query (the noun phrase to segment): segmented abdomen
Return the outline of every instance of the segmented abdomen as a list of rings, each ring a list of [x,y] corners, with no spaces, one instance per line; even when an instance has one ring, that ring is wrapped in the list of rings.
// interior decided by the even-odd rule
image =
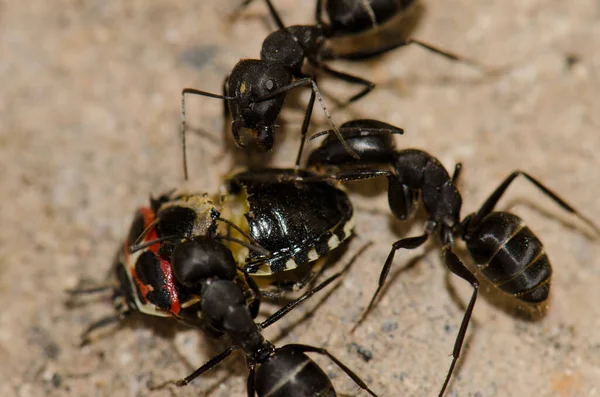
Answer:
[[[259,397],[303,397],[307,396],[328,397],[336,397],[337,395],[329,378],[325,373],[317,364],[301,351],[289,346],[285,346],[276,350],[272,356],[258,368],[255,383],[257,393]]]
[[[497,288],[525,302],[532,303],[539,303],[544,301],[548,298],[552,271],[550,263],[540,241],[518,216],[505,212],[493,212],[484,218],[480,225],[473,231],[469,231],[469,237],[467,241],[467,247],[478,266],[480,273],[489,279]]]

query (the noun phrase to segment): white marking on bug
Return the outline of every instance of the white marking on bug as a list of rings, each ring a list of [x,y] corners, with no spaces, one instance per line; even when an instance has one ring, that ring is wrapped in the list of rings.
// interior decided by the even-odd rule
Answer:
[[[328,241],[328,248],[331,250],[337,247],[340,243],[340,241],[338,237],[335,234],[331,236]]]
[[[285,271],[296,269],[298,266],[294,260],[295,259],[288,259],[288,261],[286,261],[285,267]]]

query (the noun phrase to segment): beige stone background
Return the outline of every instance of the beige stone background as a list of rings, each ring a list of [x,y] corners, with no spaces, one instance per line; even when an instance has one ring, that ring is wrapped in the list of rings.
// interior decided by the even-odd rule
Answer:
[[[214,396],[244,396],[246,370],[239,356],[185,388],[150,391],[148,386],[185,375],[224,346],[168,321],[141,318],[126,323],[120,331],[80,350],[78,336],[89,322],[111,312],[110,297],[91,297],[76,305],[68,305],[65,291],[83,277],[102,280],[136,207],[146,202],[148,195],[180,185],[182,177],[177,133],[181,90],[185,85],[219,93],[223,77],[240,58],[258,56],[262,40],[273,28],[260,1],[234,22],[228,22],[238,0],[57,1],[0,1],[0,166],[1,170],[0,243],[0,396],[199,396],[212,387]],[[401,147],[417,147],[431,152],[450,169],[460,160],[465,167],[460,185],[464,200],[463,215],[473,211],[513,168],[528,170],[591,218],[600,219],[598,172],[600,145],[600,3],[594,0],[556,1],[529,0],[489,1],[448,0],[422,4],[426,12],[415,36],[494,66],[511,65],[513,69],[496,78],[486,78],[467,66],[454,64],[418,48],[400,49],[377,61],[359,64],[335,63],[336,68],[374,79],[380,88],[346,112],[333,111],[337,124],[353,117],[374,117],[406,128],[406,134],[397,140]],[[401,265],[423,251],[397,254],[390,285],[376,309],[354,336],[348,332],[369,300],[391,243],[407,233],[418,234],[423,226],[416,221],[410,230],[389,218],[383,190],[366,196],[353,190],[360,237],[351,243],[345,259],[365,241],[374,240],[376,244],[359,259],[339,286],[317,310],[320,295],[266,332],[280,344],[295,342],[324,346],[358,372],[381,396],[435,396],[441,386],[463,310],[451,296],[447,278],[463,304],[471,296],[468,284],[446,274],[435,246],[410,270],[398,274]],[[468,343],[447,396],[598,396],[600,387],[600,244],[588,237],[589,231],[525,182],[518,181],[500,205],[521,215],[544,243],[555,269],[549,311],[541,321],[531,322],[516,318],[482,295],[476,307]],[[233,155],[211,140],[190,136],[189,154],[192,182],[200,191],[217,191],[220,176],[231,167]],[[221,102],[194,98],[189,100],[189,121],[221,137]],[[286,132],[280,131],[273,164],[289,166],[293,160],[301,114],[293,109],[285,112]],[[313,0],[277,0],[286,23],[311,23]],[[328,361],[319,359],[341,393],[366,395]],[[322,77],[322,89],[342,98],[357,88]],[[356,351],[357,345],[373,353],[372,360],[366,363]],[[314,131],[323,127],[322,112],[316,107]],[[265,304],[263,315],[275,309]]]

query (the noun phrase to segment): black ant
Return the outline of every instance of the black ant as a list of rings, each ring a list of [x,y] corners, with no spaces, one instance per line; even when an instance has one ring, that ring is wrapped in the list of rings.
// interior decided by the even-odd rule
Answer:
[[[301,130],[301,141],[296,161],[296,168],[299,164],[315,101],[317,98],[328,120],[334,131],[338,131],[325,106],[315,79],[303,73],[302,68],[305,58],[312,58],[310,52],[320,48],[323,37],[318,27],[312,27],[296,32],[295,27],[285,30],[281,24],[282,31],[270,35],[264,40],[260,59],[245,59],[238,62],[223,83],[223,94],[221,95],[191,88],[182,89],[182,116],[181,135],[184,158],[184,173],[186,180],[188,175],[185,154],[185,113],[185,94],[191,94],[224,100],[224,119],[233,118],[231,127],[234,140],[239,147],[246,147],[241,136],[242,129],[249,129],[254,136],[256,146],[263,151],[270,151],[274,144],[274,125],[284,104],[287,92],[301,86],[311,86],[312,90]],[[269,2],[274,16],[280,23],[277,13]],[[349,151],[350,155],[356,157],[349,147],[342,143]]]
[[[414,249],[424,244],[432,234],[436,234],[442,246],[442,255],[445,264],[451,272],[471,284],[473,292],[465,312],[453,349],[453,359],[439,395],[444,394],[460,354],[479,289],[478,276],[487,280],[511,299],[539,307],[548,299],[552,269],[541,242],[519,217],[507,211],[494,211],[495,207],[511,183],[521,175],[566,211],[576,216],[600,235],[600,228],[577,211],[540,182],[526,172],[515,170],[494,190],[478,211],[461,219],[460,214],[462,198],[456,186],[462,167],[459,162],[451,176],[437,159],[424,151],[413,149],[397,150],[386,124],[371,120],[357,120],[342,125],[340,129],[347,143],[360,157],[359,162],[342,151],[337,141],[327,138],[319,148],[312,152],[308,160],[308,167],[324,168],[335,171],[330,177],[339,181],[350,181],[385,176],[388,181],[388,200],[390,208],[396,219],[405,220],[414,213],[419,197],[428,216],[424,234],[414,237],[407,237],[394,242],[381,272],[378,286],[367,308],[354,328],[360,324],[373,307],[389,273],[396,251],[403,249]],[[477,272],[470,271],[452,250],[455,238],[464,240],[469,253],[477,265]],[[391,171],[387,169],[369,169],[382,166],[390,167]],[[330,133],[326,131],[310,138]]]
[[[400,47],[414,44],[453,61],[461,62],[482,70],[487,74],[493,73],[478,62],[433,46],[415,38],[409,37],[388,45],[345,53],[336,52],[326,45],[328,39],[375,28],[377,24],[405,10],[412,1],[383,0],[375,2],[371,0],[333,1],[326,1],[326,10],[331,23],[327,24],[323,19],[322,14],[323,4],[322,0],[317,0],[316,25],[297,25],[286,27],[274,6],[271,0],[264,0],[279,30],[272,33],[266,38],[263,44],[262,54],[283,59],[293,59],[295,73],[302,75],[301,70],[305,60],[314,68],[341,80],[365,86],[362,90],[347,100],[348,104],[362,98],[375,88],[375,84],[366,79],[330,68],[325,62],[337,59],[348,60],[360,60],[369,59],[383,54]],[[245,0],[241,7],[245,7],[255,0]]]
[[[183,242],[175,247],[172,256],[172,267],[175,276],[180,283],[189,289],[198,293],[202,308],[202,315],[213,329],[226,333],[231,339],[233,345],[211,359],[188,376],[175,382],[179,386],[186,385],[227,358],[234,350],[243,349],[249,371],[247,386],[248,396],[276,397],[335,396],[336,394],[330,379],[324,371],[304,353],[312,352],[327,356],[358,385],[372,396],[377,396],[355,373],[325,349],[301,344],[288,344],[278,349],[261,335],[262,330],[276,322],[302,302],[334,281],[348,268],[354,259],[341,272],[334,275],[275,313],[259,324],[255,323],[252,315],[247,305],[243,290],[235,283],[227,279],[221,279],[220,274],[235,274],[237,270],[236,262],[228,249],[213,240],[200,237]]]

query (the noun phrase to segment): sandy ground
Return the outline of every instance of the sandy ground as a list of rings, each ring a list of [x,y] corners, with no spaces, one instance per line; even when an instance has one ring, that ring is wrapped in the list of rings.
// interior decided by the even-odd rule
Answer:
[[[0,121],[1,206],[0,211],[0,301],[0,396],[199,396],[212,386],[214,396],[244,396],[245,367],[239,356],[184,389],[149,390],[149,386],[184,375],[224,347],[196,332],[167,321],[139,318],[88,347],[78,348],[79,335],[89,322],[111,312],[110,299],[105,296],[68,306],[66,290],[83,278],[102,280],[136,207],[146,202],[149,193],[159,193],[182,183],[181,156],[177,134],[181,90],[185,85],[219,93],[222,79],[240,58],[257,57],[263,37],[271,30],[264,5],[257,2],[234,23],[227,22],[238,1],[195,0],[176,3],[162,0],[118,2],[64,0],[51,2],[0,1]],[[359,64],[335,63],[337,68],[374,79],[380,88],[345,112],[333,111],[337,124],[353,117],[372,117],[404,127],[407,133],[397,139],[401,147],[420,147],[438,157],[450,170],[458,160],[465,164],[461,184],[465,215],[476,208],[508,173],[516,168],[530,171],[592,219],[600,219],[598,172],[600,147],[600,4],[596,1],[451,1],[425,3],[426,12],[415,36],[494,66],[512,65],[510,72],[488,79],[467,66],[454,64],[418,48],[404,48],[376,61]],[[471,288],[456,277],[448,277],[435,245],[407,272],[396,271],[424,250],[397,255],[390,284],[372,316],[352,335],[348,332],[369,300],[391,243],[407,233],[418,234],[423,224],[414,221],[410,230],[390,219],[383,190],[367,195],[353,191],[360,237],[352,241],[341,263],[366,240],[376,242],[317,310],[317,297],[266,332],[280,344],[296,342],[326,347],[361,375],[382,396],[435,396],[442,383],[460,320]],[[596,396],[600,394],[600,244],[588,237],[587,229],[522,180],[500,204],[520,214],[544,242],[555,269],[549,312],[541,321],[531,322],[512,316],[483,295],[477,304],[468,342],[447,396]],[[224,153],[218,143],[191,135],[189,149],[192,184],[200,190],[214,192],[238,153]],[[302,114],[292,108],[283,115],[287,133],[279,132],[273,164],[291,166]],[[194,98],[189,101],[189,122],[221,136],[220,101]],[[312,1],[277,1],[286,23],[311,23]],[[329,362],[319,359],[341,393],[366,395]],[[342,98],[357,88],[322,77],[322,89]],[[316,107],[314,130],[324,127],[322,112]],[[357,351],[357,346],[373,354],[367,363]],[[275,309],[265,304],[263,315]]]

